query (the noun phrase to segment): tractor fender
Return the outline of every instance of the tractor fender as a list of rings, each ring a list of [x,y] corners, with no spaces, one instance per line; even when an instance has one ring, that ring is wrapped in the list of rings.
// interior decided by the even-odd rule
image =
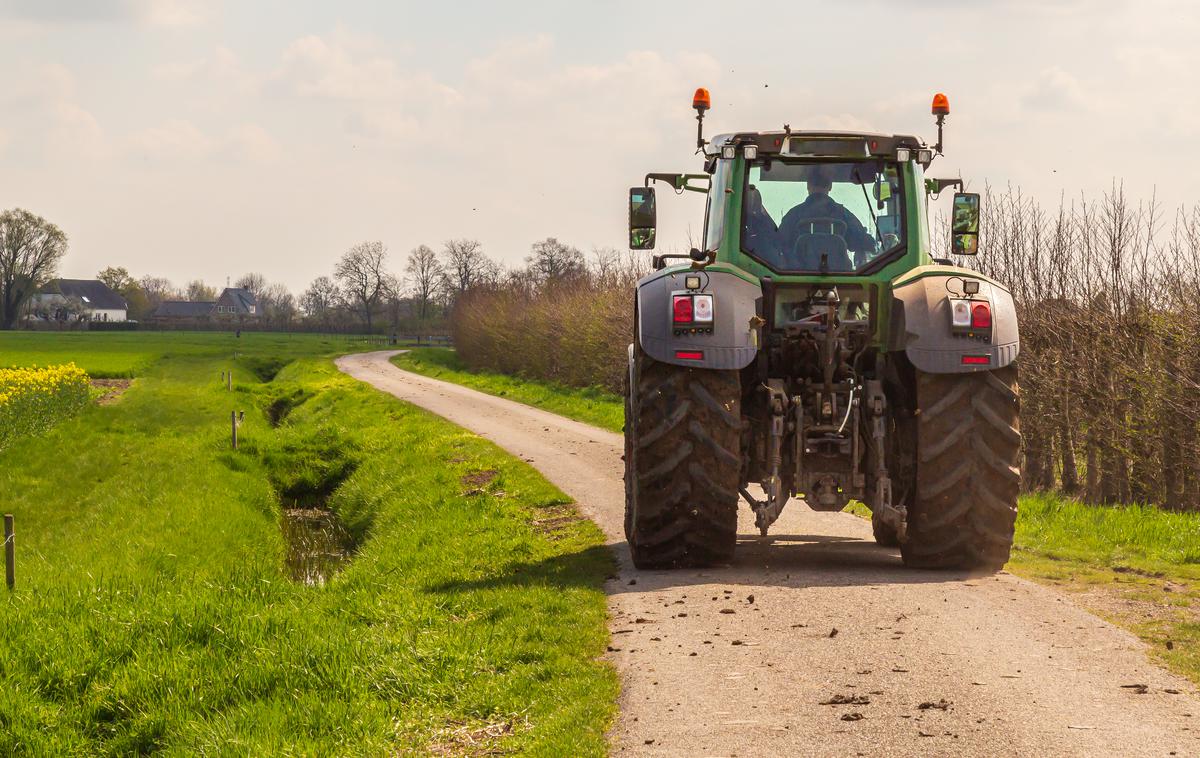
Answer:
[[[893,280],[888,349],[895,351],[903,350],[912,364],[922,372],[938,374],[986,371],[1004,367],[1016,360],[1019,352],[1019,337],[1015,306],[1010,292],[1002,285],[973,271],[940,266],[919,267]],[[992,327],[990,335],[955,333],[951,325],[950,298],[985,300],[990,304]],[[964,280],[979,282],[979,292],[971,295],[964,294]],[[964,355],[973,362],[987,356],[987,362],[964,363]]]
[[[696,270],[684,266],[664,269],[643,277],[637,284],[636,337],[643,350],[656,361],[683,366],[717,369],[740,369],[750,364],[757,354],[759,342],[758,310],[761,304],[762,292],[759,285],[730,272],[710,269]],[[673,295],[713,294],[713,319],[710,325],[680,325],[673,322]],[[700,286],[690,290],[686,286],[688,277],[698,277]]]

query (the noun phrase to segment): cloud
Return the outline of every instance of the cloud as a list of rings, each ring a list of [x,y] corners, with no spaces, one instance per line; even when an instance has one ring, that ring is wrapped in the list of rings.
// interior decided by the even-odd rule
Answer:
[[[273,163],[283,156],[282,148],[274,137],[260,125],[249,123],[236,126],[215,135],[209,134],[190,121],[182,119],[172,119],[158,125],[137,131],[127,140],[127,149],[135,154],[158,161],[192,161],[216,158],[237,163]]]
[[[17,69],[13,74],[10,86],[0,94],[0,109],[6,113],[6,126],[12,140],[30,145],[41,143],[48,157],[93,160],[107,157],[111,152],[111,146],[103,128],[91,112],[79,103],[74,74],[64,65],[53,63]]]
[[[152,76],[161,81],[183,83],[191,83],[201,80],[213,80],[221,82],[244,79],[246,75],[236,54],[227,47],[221,46],[216,48],[210,56],[190,61],[161,64],[152,68]]]
[[[130,145],[133,150],[146,156],[157,159],[187,157],[199,157],[209,154],[214,146],[214,142],[190,121],[175,119],[158,126],[146,128],[134,133],[130,139]]]
[[[431,75],[421,72],[401,71],[395,60],[374,50],[368,41],[342,33],[337,33],[329,37],[311,35],[295,40],[283,53],[281,67],[272,78],[274,82],[299,97],[368,102],[416,100],[449,106],[461,98],[454,89],[435,80]]]
[[[1029,110],[1039,112],[1055,112],[1085,110],[1092,108],[1095,103],[1085,92],[1078,80],[1071,74],[1056,66],[1052,66],[1039,72],[1037,78],[1024,92],[1021,98],[1022,105]]]
[[[0,17],[14,21],[44,26],[89,23],[133,23],[141,26],[174,28],[197,26],[208,20],[214,4],[196,0],[83,0],[0,0]]]
[[[278,161],[283,155],[282,146],[263,128],[255,124],[247,124],[232,128],[223,141],[220,149],[228,156],[236,160],[257,163],[272,163]]]

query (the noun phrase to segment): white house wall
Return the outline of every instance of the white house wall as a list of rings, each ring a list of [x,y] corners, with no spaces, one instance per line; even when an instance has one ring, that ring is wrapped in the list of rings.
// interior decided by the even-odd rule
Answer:
[[[108,309],[89,309],[88,312],[90,320],[95,321],[122,322],[127,321],[127,314],[126,310]]]

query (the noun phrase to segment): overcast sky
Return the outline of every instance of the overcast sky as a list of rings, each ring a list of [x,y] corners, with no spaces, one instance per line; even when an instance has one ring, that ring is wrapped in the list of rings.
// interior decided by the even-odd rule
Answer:
[[[355,241],[382,239],[398,271],[409,248],[455,237],[477,237],[491,256],[516,265],[536,240],[552,235],[581,248],[624,245],[626,189],[648,171],[696,171],[691,90],[705,85],[714,93],[708,133],[739,129],[850,128],[935,136],[928,103],[936,90],[950,95],[946,158],[935,162],[932,176],[964,176],[972,187],[1013,184],[1047,203],[1083,192],[1098,196],[1119,179],[1135,199],[1156,195],[1166,209],[1196,203],[1196,146],[1200,140],[1200,4],[1178,0],[925,0],[723,3],[687,2],[191,2],[187,0],[0,0],[0,208],[24,207],[61,225],[72,241],[62,274],[89,278],[107,264],[181,283],[198,277],[217,285],[253,269],[299,292]],[[660,246],[683,245],[703,224],[695,199],[660,198]]]

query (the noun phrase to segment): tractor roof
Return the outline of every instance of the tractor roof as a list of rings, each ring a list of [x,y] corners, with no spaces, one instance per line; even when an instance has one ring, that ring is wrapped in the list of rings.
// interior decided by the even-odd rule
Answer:
[[[738,132],[717,135],[705,147],[706,154],[719,156],[724,145],[757,145],[759,155],[782,155],[786,157],[840,158],[893,157],[898,148],[916,149],[925,147],[924,143],[912,135],[893,135],[859,132],[827,131],[794,131],[786,127],[779,131]]]

